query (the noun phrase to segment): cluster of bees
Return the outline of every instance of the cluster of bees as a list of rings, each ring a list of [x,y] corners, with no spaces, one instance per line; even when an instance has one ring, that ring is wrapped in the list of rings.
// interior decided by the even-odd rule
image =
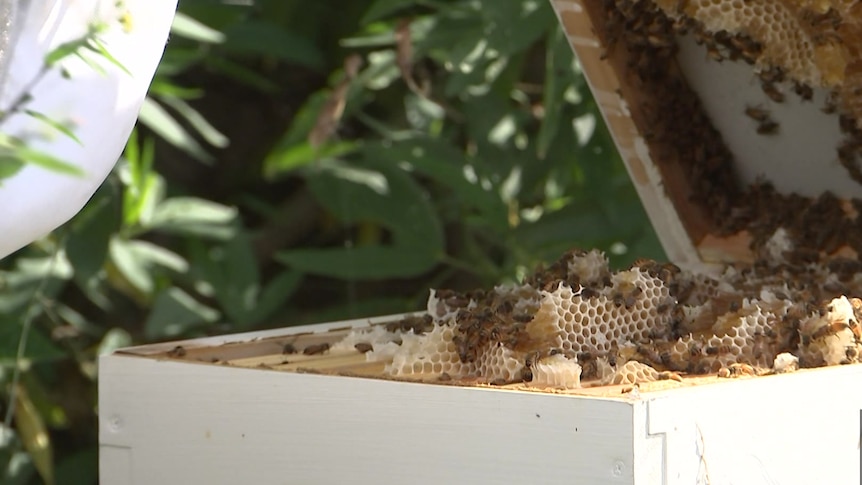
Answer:
[[[847,346],[845,363],[859,362],[859,351],[862,340],[862,300],[851,299],[856,319],[821,322],[811,328],[812,317],[832,312],[833,299],[848,294],[859,294],[862,282],[855,276],[862,271],[862,264],[858,260],[836,259],[820,266],[760,261],[755,265],[740,266],[718,278],[703,277],[684,271],[672,264],[639,259],[632,267],[659,279],[671,296],[665,301],[651,303],[660,306],[647,326],[653,328],[646,339],[634,341],[612,341],[608,351],[586,343],[564,348],[548,347],[544,342],[531,337],[527,327],[534,318],[542,292],[531,284],[542,284],[544,291],[575,284],[580,298],[593,299],[612,294],[613,308],[609,325],[632,325],[626,316],[631,308],[629,299],[637,301],[646,297],[642,288],[625,288],[616,283],[619,293],[610,293],[612,274],[607,268],[596,278],[587,281],[573,273],[568,263],[584,253],[574,249],[547,268],[540,268],[529,276],[518,292],[501,292],[497,290],[480,290],[463,293],[438,289],[436,297],[451,309],[456,309],[454,342],[462,362],[470,364],[482,359],[482,353],[497,345],[506,347],[523,356],[522,380],[530,382],[536,363],[559,354],[581,364],[583,381],[602,378],[602,365],[615,367],[634,360],[655,368],[660,379],[679,379],[679,373],[695,374],[718,373],[726,377],[766,373],[776,355],[785,352],[797,353],[799,349],[849,329],[856,338],[856,344]],[[720,336],[731,330],[719,326],[720,317],[730,315],[751,315],[753,304],[768,313],[778,306],[788,309],[767,319],[761,330],[744,338],[751,340],[743,352],[733,341],[711,339],[712,334]],[[781,304],[759,299],[767,287]],[[816,361],[807,361],[806,366],[825,365]],[[692,319],[692,312],[701,316]],[[660,315],[672,315],[669,320]]]
[[[529,286],[525,293],[515,294],[502,293],[492,290],[476,290],[463,294],[450,290],[436,290],[435,297],[451,309],[456,310],[457,329],[453,340],[458,350],[459,357],[463,363],[473,363],[477,361],[480,353],[491,342],[500,342],[511,348],[523,348],[529,339],[525,326],[532,320],[536,310],[536,306],[518,309],[518,302],[524,300],[539,300],[539,291]]]
[[[781,67],[756,66],[764,47],[747,36],[705,30],[702,23],[684,15],[672,20],[650,0],[601,0],[601,19],[594,20],[608,59],[617,68],[622,84],[619,94],[639,102],[631,117],[647,142],[667,184],[680,178],[677,174],[682,173],[685,184],[676,184],[673,190],[700,210],[700,216],[691,216],[693,220],[703,217],[717,236],[730,236],[746,230],[752,235],[754,252],[780,227],[787,228],[801,260],[810,259],[812,252],[832,253],[844,245],[862,255],[862,225],[855,223],[852,215],[842,210],[836,198],[828,194],[816,199],[777,193],[769,183],[759,183],[742,188],[734,175],[733,156],[706,115],[696,93],[690,89],[675,62],[678,36],[689,35],[705,49],[709,58],[717,62],[740,61],[756,67],[762,89],[770,103],[782,103],[791,91],[803,102],[812,101],[813,91],[809,85],[792,80]],[[838,90],[828,96],[822,111],[835,114],[846,139],[836,149],[836,156],[852,178],[862,184],[862,132],[853,117],[841,113]],[[833,42],[842,19],[833,9],[824,14],[810,14],[803,18],[817,34],[814,42]],[[765,105],[747,106],[743,114],[753,121],[754,129],[760,136],[772,136],[780,134],[780,126]],[[857,212],[862,207],[862,201],[850,200]],[[688,225],[702,223],[682,221]]]

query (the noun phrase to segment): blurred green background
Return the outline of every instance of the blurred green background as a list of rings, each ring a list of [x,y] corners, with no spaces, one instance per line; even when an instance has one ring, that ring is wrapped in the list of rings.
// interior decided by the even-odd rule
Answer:
[[[5,420],[0,437],[0,483],[97,483],[97,356],[121,346],[423,309],[429,287],[465,289],[517,280],[537,264],[553,260],[569,247],[602,248],[618,268],[641,256],[663,259],[663,254],[547,0],[253,0],[182,0],[164,58],[123,158],[84,210],[53,235],[0,261],[0,402]],[[22,328],[27,330],[25,359],[15,359]],[[10,379],[16,364],[24,371],[17,387]]]

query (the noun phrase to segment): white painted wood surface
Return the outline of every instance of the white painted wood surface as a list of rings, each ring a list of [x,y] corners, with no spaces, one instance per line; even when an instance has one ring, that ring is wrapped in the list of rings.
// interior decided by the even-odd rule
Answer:
[[[648,483],[691,484],[789,485],[822,484],[860,484],[862,429],[862,412],[862,364],[802,371],[791,374],[736,380],[730,382],[647,394],[647,430],[650,435],[665,435],[665,480]]]
[[[535,393],[500,389],[432,385],[350,377],[304,374],[157,359],[153,354],[172,348],[162,344],[123,350],[100,359],[100,471],[103,484],[229,484],[251,479],[255,484],[554,483],[597,484],[746,484],[860,484],[860,415],[862,411],[862,366],[847,366],[723,382],[615,398]],[[187,349],[337,328],[368,323],[364,320],[179,342]]]
[[[158,360],[125,355],[109,355],[100,359],[100,402],[101,484],[320,484],[343,483],[372,484],[453,484],[538,483],[633,484],[633,404],[622,400],[576,399],[568,396],[408,383],[369,379],[290,373]]]

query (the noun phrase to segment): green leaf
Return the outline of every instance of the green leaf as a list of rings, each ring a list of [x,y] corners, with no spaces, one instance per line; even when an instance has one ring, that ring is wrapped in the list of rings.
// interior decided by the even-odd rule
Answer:
[[[59,461],[55,472],[57,485],[69,485],[92,484],[98,483],[98,447],[92,446],[77,451]]]
[[[206,25],[195,19],[181,12],[176,12],[171,28],[171,33],[175,35],[199,42],[216,44],[224,42],[226,37],[223,33]]]
[[[546,33],[549,27],[557,24],[550,2],[539,0],[508,0],[502,2],[498,0],[481,0],[480,9],[486,20],[485,35],[489,47],[497,51],[503,57],[510,56],[526,49]]]
[[[441,225],[425,191],[403,170],[395,165],[392,160],[364,159],[362,168],[335,164],[326,167],[325,171],[307,179],[308,186],[319,202],[345,223],[379,224],[391,232],[391,244],[370,244],[365,246],[331,249],[303,249],[279,253],[277,259],[301,271],[349,279],[374,279],[415,276],[432,269],[444,253],[444,239]]]
[[[320,203],[345,223],[374,222],[379,223],[392,231],[395,244],[413,245],[418,255],[438,255],[443,243],[442,227],[426,193],[407,172],[395,165],[392,160],[371,159],[367,157],[363,160],[362,167],[334,164],[307,180],[308,185]]]
[[[2,437],[2,441],[0,441],[0,483],[7,485],[27,485],[33,482],[36,473],[32,459],[26,451],[24,451],[16,432],[14,428],[5,426],[6,425],[0,422],[0,437]]]
[[[151,218],[156,206],[163,200],[165,189],[165,181],[153,170],[154,156],[154,141],[148,138],[140,149],[136,130],[129,139],[124,153],[127,164],[121,164],[118,172],[121,180],[127,187],[123,194],[123,226],[127,229],[139,225],[146,225]]]
[[[120,225],[118,198],[110,184],[105,184],[100,188],[78,216],[70,223],[65,246],[67,258],[74,269],[74,280],[83,287],[89,286],[90,282],[103,268],[107,255],[109,242],[112,234],[118,230]]]
[[[97,38],[91,38],[86,45],[86,48],[97,54],[131,77],[132,73],[110,53],[102,42]],[[78,57],[79,57],[86,62],[88,61],[78,52]]]
[[[7,314],[0,314],[0,366],[10,366],[16,364],[18,344],[22,330],[21,314]],[[51,339],[44,335],[41,329],[31,325],[24,356],[32,362],[46,362],[66,358],[65,352],[54,344]]]
[[[148,339],[158,339],[178,337],[187,334],[190,330],[203,324],[212,323],[218,320],[219,312],[199,302],[180,288],[172,287],[159,293],[154,302],[151,312],[144,325],[144,333]]]
[[[62,174],[74,176],[83,176],[85,172],[81,168],[61,160],[48,153],[33,149],[24,147],[19,147],[15,149],[15,154],[22,160],[50,171]]]
[[[260,294],[257,304],[251,316],[251,320],[255,323],[261,323],[272,315],[290,299],[294,292],[298,289],[303,277],[301,272],[287,270],[281,273],[270,281]]]
[[[198,133],[201,137],[211,145],[220,148],[228,147],[229,141],[227,137],[213,126],[196,110],[180,98],[172,96],[164,96],[159,99],[165,104],[173,109],[185,119]]]
[[[264,173],[267,178],[273,178],[279,175],[288,174],[297,169],[320,160],[340,158],[356,151],[361,145],[359,141],[330,141],[319,147],[313,147],[306,141],[302,141],[291,147],[274,149],[264,160]]]
[[[507,207],[494,191],[483,188],[478,180],[469,180],[465,173],[468,161],[465,155],[444,141],[425,137],[416,137],[398,142],[383,142],[367,144],[363,149],[363,153],[366,158],[375,159],[399,166],[407,166],[420,173],[451,189],[451,196],[463,205],[466,212],[476,211],[487,227],[491,227],[496,231],[504,231],[508,229],[507,214]]]
[[[44,123],[73,140],[80,145],[82,145],[82,143],[69,126],[51,118],[39,112],[31,110],[24,110],[25,113],[35,119]]]
[[[225,29],[227,40],[222,46],[228,52],[239,55],[272,57],[284,61],[318,70],[324,66],[323,55],[317,46],[308,38],[290,31],[279,25],[263,20],[247,20],[241,23],[233,24]]]
[[[115,327],[107,331],[99,344],[97,352],[98,355],[106,355],[111,353],[118,349],[132,345],[133,341],[131,335],[125,330],[121,328]]]
[[[18,433],[25,449],[32,459],[33,463],[43,482],[47,485],[54,485],[53,447],[47,427],[42,417],[37,410],[24,386],[19,384],[15,389],[15,422]]]
[[[88,41],[88,37],[86,36],[63,43],[56,47],[47,54],[44,59],[44,64],[48,67],[53,67],[62,60],[71,55],[75,54],[85,47]]]
[[[381,19],[407,7],[411,7],[411,2],[407,2],[404,0],[377,0],[368,8],[360,20],[360,25],[366,25],[370,23]]]
[[[180,86],[175,84],[173,80],[165,77],[156,77],[150,85],[149,93],[152,95],[157,95],[161,97],[172,97],[186,100],[193,99],[198,99],[204,96],[205,92],[202,88]]]
[[[212,156],[205,152],[198,142],[193,138],[189,132],[176,121],[164,108],[148,96],[143,102],[139,116],[139,121],[145,125],[167,142],[203,162],[212,162]]]
[[[216,54],[207,56],[202,60],[205,68],[220,72],[236,81],[268,94],[272,94],[280,92],[281,88],[278,84],[266,76],[239,63],[222,56]]]
[[[150,266],[147,262],[142,261],[138,259],[133,247],[128,241],[115,237],[110,242],[109,249],[110,259],[128,283],[137,291],[145,295],[149,295],[153,292],[155,284],[149,270]]]
[[[260,287],[259,282],[260,276],[252,246],[249,238],[245,233],[237,232],[233,238],[220,248],[211,252],[211,258],[214,265],[211,269],[211,274],[215,272],[218,276],[211,281],[214,287],[218,299],[228,318],[241,326],[246,326],[251,323],[249,317],[256,306]]]
[[[26,161],[12,154],[6,154],[0,153],[0,187],[2,187],[2,180],[13,176],[19,172],[26,164]]]
[[[414,305],[408,299],[392,297],[363,298],[357,301],[337,302],[319,309],[310,315],[301,314],[290,320],[298,324],[310,324],[325,321],[336,321],[385,315],[390,315],[420,310],[420,308]]]
[[[149,223],[147,229],[174,234],[199,236],[217,240],[227,239],[233,236],[236,229],[237,209],[208,200],[194,197],[173,197],[165,200],[157,206]]]
[[[278,252],[274,259],[297,270],[350,281],[367,280],[380,280],[418,276],[428,271],[436,261],[436,258],[421,257],[408,247],[400,246],[365,246],[365,247],[330,249],[301,249]]]
[[[113,237],[110,242],[109,249],[111,260],[132,287],[144,295],[151,295],[155,289],[153,269],[155,265],[169,269],[182,274],[188,270],[188,264],[184,258],[165,248],[149,242],[140,240],[125,240],[118,237]]]

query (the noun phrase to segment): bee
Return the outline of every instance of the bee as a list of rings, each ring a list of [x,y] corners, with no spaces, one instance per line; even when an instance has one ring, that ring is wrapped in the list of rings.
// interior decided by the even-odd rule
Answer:
[[[854,132],[858,131],[855,121],[852,117],[844,115],[840,115],[839,118],[839,125],[842,132],[846,134],[854,134]]]
[[[282,354],[286,355],[289,354],[293,354],[297,353],[297,350],[293,343],[285,343],[282,349]]]
[[[862,328],[856,320],[850,320],[847,324],[847,326],[856,338],[856,342],[862,340]]]
[[[750,118],[758,122],[764,122],[770,118],[768,110],[764,109],[760,107],[752,107],[750,106],[745,108],[745,114]]]
[[[178,345],[172,349],[168,351],[166,355],[169,357],[175,358],[179,358],[184,357],[187,353],[186,349],[182,346]]]
[[[718,46],[711,42],[706,44],[708,59],[721,63],[724,59],[724,57]]]
[[[521,313],[517,314],[512,314],[512,319],[520,323],[528,323],[533,320],[534,316],[529,314],[526,314]]]
[[[660,361],[665,367],[669,367],[672,363],[672,355],[670,351],[668,350],[662,350],[659,355]]]
[[[839,321],[824,325],[817,329],[810,337],[812,340],[816,340],[825,337],[829,335],[833,335],[845,329],[851,329],[850,325],[846,322]]]
[[[836,97],[834,92],[829,94],[821,110],[824,114],[834,114],[837,110],[837,102]]]
[[[370,351],[373,351],[373,346],[369,343],[365,342],[362,342],[355,344],[354,347],[357,351],[364,354]]]
[[[771,120],[767,120],[760,123],[757,128],[757,133],[761,135],[773,135],[778,133],[779,124]]]
[[[794,92],[804,101],[811,101],[813,96],[813,89],[809,86],[803,83],[798,82],[794,82],[793,87]]]
[[[316,355],[321,354],[329,350],[331,344],[327,343],[320,343],[322,344],[311,345],[307,347],[303,350],[303,355]]]
[[[782,103],[785,98],[783,93],[772,83],[762,83],[761,87],[765,94],[773,101],[777,103]]]
[[[664,36],[652,35],[648,35],[647,38],[649,45],[655,48],[671,48],[675,45],[672,39]]]
[[[452,307],[463,308],[469,306],[470,300],[464,297],[459,295],[460,296],[454,296],[450,297],[445,300],[446,304]]]
[[[535,351],[527,354],[525,358],[524,365],[525,368],[530,369],[537,363],[541,355],[541,351]]]
[[[727,378],[745,376],[751,376],[756,375],[756,369],[752,366],[748,364],[738,363],[734,363],[722,368],[718,371],[718,377]]]
[[[772,84],[783,82],[785,78],[784,71],[780,68],[776,67],[772,67],[767,69],[761,70],[758,75],[761,80],[763,84],[767,84],[774,85]]]
[[[730,346],[726,345],[722,345],[718,346],[708,346],[706,349],[706,354],[713,356],[721,355],[725,355],[731,352]]]
[[[670,371],[663,371],[658,373],[658,380],[673,380],[679,382],[683,382],[683,378],[679,373]]]

